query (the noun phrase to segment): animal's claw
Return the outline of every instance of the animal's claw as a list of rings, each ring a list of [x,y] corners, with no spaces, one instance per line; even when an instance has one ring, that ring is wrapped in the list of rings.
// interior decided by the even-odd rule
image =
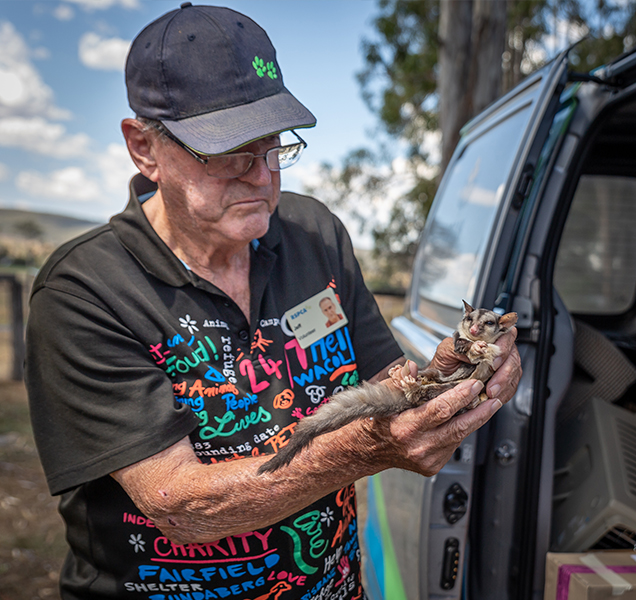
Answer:
[[[488,347],[487,343],[483,341],[476,341],[472,344],[471,349],[471,353],[478,354],[483,354],[487,351]]]
[[[408,360],[403,366],[397,365],[389,370],[388,374],[394,385],[406,393],[412,390],[413,388],[418,386],[417,380],[411,375]]]

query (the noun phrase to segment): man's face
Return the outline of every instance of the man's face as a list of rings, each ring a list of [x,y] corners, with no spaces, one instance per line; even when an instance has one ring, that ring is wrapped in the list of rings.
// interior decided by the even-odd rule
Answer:
[[[178,221],[175,225],[187,231],[206,231],[214,234],[218,241],[230,243],[245,243],[262,236],[267,232],[270,217],[278,204],[280,193],[280,173],[269,171],[263,158],[255,158],[248,172],[235,179],[221,179],[208,176],[205,166],[172,141],[163,139],[157,146],[157,180],[168,217]],[[242,147],[240,151],[261,154],[280,144],[279,136],[271,136]]]

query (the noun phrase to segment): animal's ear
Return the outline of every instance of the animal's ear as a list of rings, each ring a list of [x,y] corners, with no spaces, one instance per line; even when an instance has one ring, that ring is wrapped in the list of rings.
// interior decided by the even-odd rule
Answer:
[[[466,315],[472,313],[475,309],[469,304],[464,300],[462,300],[464,307],[464,314]]]
[[[515,325],[518,319],[518,316],[516,312],[511,312],[503,315],[499,318],[499,324],[502,330],[506,331]]]

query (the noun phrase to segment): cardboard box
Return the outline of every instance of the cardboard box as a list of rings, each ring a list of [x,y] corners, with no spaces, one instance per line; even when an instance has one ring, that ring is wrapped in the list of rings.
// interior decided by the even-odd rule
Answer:
[[[599,600],[603,599],[624,600],[636,600],[636,552],[624,550],[578,553],[548,553],[546,559],[546,576],[544,600]]]

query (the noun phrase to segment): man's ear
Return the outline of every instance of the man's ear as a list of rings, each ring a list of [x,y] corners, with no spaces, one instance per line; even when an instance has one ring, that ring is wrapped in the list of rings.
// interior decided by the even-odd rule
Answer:
[[[122,131],[130,155],[133,161],[142,174],[150,180],[156,183],[158,179],[158,170],[154,152],[154,145],[153,132],[149,131],[144,124],[137,120],[131,118],[127,118],[122,121],[121,126]]]

